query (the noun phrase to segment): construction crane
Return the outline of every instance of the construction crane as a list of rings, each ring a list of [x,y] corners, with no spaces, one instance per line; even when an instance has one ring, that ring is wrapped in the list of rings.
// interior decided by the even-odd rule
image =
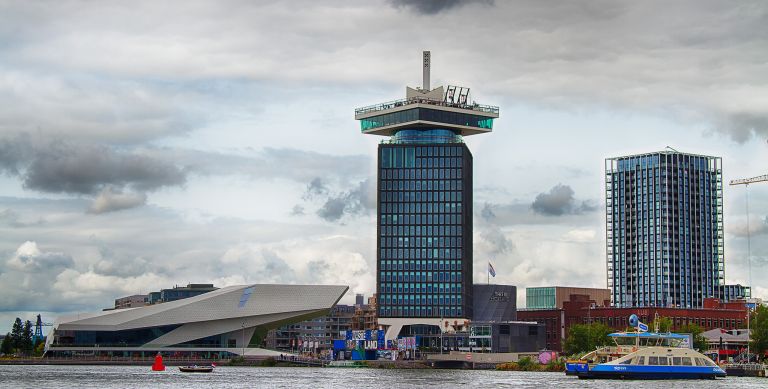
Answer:
[[[745,185],[746,214],[747,218],[747,257],[749,278],[750,296],[751,301],[752,275],[751,272],[751,237],[749,219],[749,193],[748,188],[750,184],[768,181],[768,175],[759,176],[750,178],[731,180],[730,183],[731,186],[738,185]],[[747,322],[748,332],[750,329],[750,311],[747,314]],[[750,342],[747,342],[747,353],[748,359],[750,354]],[[748,305],[750,301],[747,301]]]
[[[730,181],[730,185],[747,185],[754,183],[768,181],[768,175],[761,175],[763,176],[759,176],[745,179],[738,179],[732,180]]]
[[[44,336],[43,337],[42,328],[44,326],[53,326],[53,324],[51,323],[43,323],[41,319],[41,315],[38,314],[35,326],[35,331],[33,337],[33,343],[35,343],[39,340],[42,340]]]

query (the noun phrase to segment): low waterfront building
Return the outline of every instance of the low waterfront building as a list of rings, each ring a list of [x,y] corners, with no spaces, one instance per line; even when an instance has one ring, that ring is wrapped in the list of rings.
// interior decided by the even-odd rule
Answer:
[[[750,336],[750,331],[747,329],[732,329],[716,328],[711,330],[703,332],[702,335],[707,341],[708,347],[706,354],[711,357],[716,361],[731,361],[742,353],[746,351]]]
[[[563,308],[553,309],[530,309],[518,310],[517,314],[518,320],[534,321],[545,325],[547,349],[562,351],[562,345],[572,324],[602,323],[618,331],[624,330],[629,326],[628,319],[630,315],[635,314],[639,317],[641,322],[650,324],[657,313],[661,317],[671,318],[673,331],[687,324],[692,323],[699,325],[705,330],[716,328],[734,329],[743,327],[746,323],[747,308],[744,301],[724,302],[715,298],[704,299],[703,308],[642,307],[638,308],[628,308],[610,307],[609,301],[599,302],[592,299],[587,295],[570,295],[568,301],[563,302]]]
[[[133,295],[119,298],[115,300],[114,310],[115,309],[133,308],[148,305],[149,301],[149,295]]]
[[[196,356],[207,358],[225,358],[235,355],[267,355],[276,353],[262,349],[265,345],[264,338],[269,330],[291,322],[295,322],[326,315],[346,292],[348,286],[316,285],[265,285],[258,284],[226,287],[195,296],[154,305],[63,317],[56,321],[46,341],[46,356],[61,357],[84,356],[109,357],[147,357],[162,352],[175,357]]]
[[[563,303],[569,299],[570,295],[576,294],[581,295],[587,295],[590,299],[595,301],[602,305],[605,300],[610,301],[611,295],[610,289],[602,288],[568,287],[558,286],[550,286],[546,287],[530,287],[526,288],[526,309],[554,309],[563,308]]]
[[[352,330],[374,330],[378,329],[376,295],[375,294],[367,299],[369,303],[355,307],[355,313],[352,319]]]
[[[727,302],[737,300],[751,299],[751,287],[738,284],[729,284],[727,285],[722,285],[718,286],[719,298],[723,301]]]
[[[266,338],[266,347],[275,350],[293,351],[302,350],[317,353],[333,348],[332,340],[340,338],[340,334],[352,329],[353,317],[357,308],[349,305],[336,305],[325,314],[279,327],[268,332]]]
[[[212,284],[189,284],[186,286],[175,286],[172,288],[162,289],[158,292],[153,292],[149,294],[150,299],[149,303],[152,304],[163,303],[193,297],[219,289]]]

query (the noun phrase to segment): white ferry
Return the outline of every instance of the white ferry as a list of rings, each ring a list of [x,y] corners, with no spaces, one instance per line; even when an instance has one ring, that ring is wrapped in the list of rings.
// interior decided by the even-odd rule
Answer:
[[[647,347],[610,362],[602,363],[591,367],[586,365],[575,374],[580,378],[644,379],[714,379],[718,377],[725,377],[726,373],[710,359],[704,355],[694,350],[686,348]]]

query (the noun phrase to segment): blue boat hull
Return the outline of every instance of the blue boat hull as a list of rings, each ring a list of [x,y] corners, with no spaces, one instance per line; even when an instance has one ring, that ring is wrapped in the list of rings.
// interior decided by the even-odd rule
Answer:
[[[714,379],[720,377],[725,377],[726,373],[718,367],[690,366],[648,366],[598,365],[591,369],[578,371],[575,375],[583,379],[652,379],[656,380],[665,379]]]

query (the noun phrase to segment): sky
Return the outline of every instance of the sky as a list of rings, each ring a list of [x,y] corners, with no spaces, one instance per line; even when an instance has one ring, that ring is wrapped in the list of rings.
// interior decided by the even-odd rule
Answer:
[[[421,51],[432,51],[432,85],[470,86],[473,101],[501,107],[492,133],[465,137],[474,158],[474,281],[486,282],[486,261],[492,261],[498,275],[491,282],[518,285],[518,304],[524,306],[524,287],[552,285],[606,287],[604,158],[674,148],[681,151],[723,157],[724,181],[768,174],[768,5],[759,1],[624,1],[590,0],[565,2],[517,1],[190,1],[182,2],[0,1],[0,333],[8,332],[15,317],[33,320],[39,312],[48,323],[67,313],[95,311],[112,306],[115,298],[190,283],[213,283],[217,286],[251,283],[340,284],[351,287],[341,303],[353,303],[355,292],[370,296],[375,290],[375,152],[381,137],[360,134],[354,108],[404,97],[405,86],[421,86]],[[748,215],[745,186],[724,186],[725,282],[749,284],[750,262],[754,297],[768,297],[768,183],[750,185]],[[751,237],[751,262],[747,254],[747,231]]]

